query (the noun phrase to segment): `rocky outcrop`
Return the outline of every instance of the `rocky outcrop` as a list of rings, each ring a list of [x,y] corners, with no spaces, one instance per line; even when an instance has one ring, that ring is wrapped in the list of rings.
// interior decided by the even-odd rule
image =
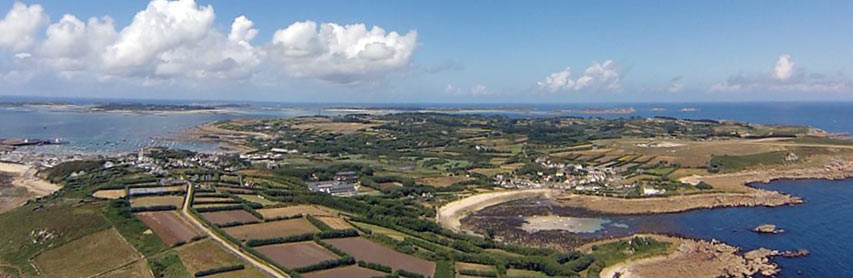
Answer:
[[[784,230],[782,229],[778,229],[776,225],[770,224],[762,224],[752,229],[753,231],[757,233],[774,234],[779,234],[784,232]]]

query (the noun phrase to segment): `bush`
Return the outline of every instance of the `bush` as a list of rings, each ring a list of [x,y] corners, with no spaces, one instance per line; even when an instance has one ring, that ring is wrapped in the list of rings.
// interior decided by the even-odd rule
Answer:
[[[458,271],[460,274],[468,276],[489,277],[498,277],[498,275],[496,271],[487,271],[477,270],[467,269],[463,269]]]
[[[177,208],[176,206],[172,205],[154,205],[156,206],[140,207],[133,207],[129,210],[134,213],[138,212],[157,211],[163,211],[176,210]]]
[[[365,268],[371,269],[387,273],[391,273],[393,270],[390,266],[384,265],[378,263],[374,263],[362,261],[358,261],[358,266]]]
[[[329,260],[325,261],[315,264],[303,267],[293,269],[293,271],[300,273],[310,272],[313,271],[334,268],[339,266],[355,264],[355,259],[350,256],[334,260]]]
[[[318,233],[318,237],[323,239],[338,238],[349,237],[353,237],[358,236],[358,231],[354,229],[345,229],[341,230],[332,230]]]
[[[698,189],[703,190],[709,190],[713,189],[713,186],[703,181],[696,185],[697,190]]]
[[[285,237],[281,237],[265,239],[251,239],[246,242],[246,246],[253,247],[275,244],[284,243],[297,242],[313,240],[315,235],[311,233],[296,235]]]
[[[418,273],[411,272],[406,270],[401,269],[397,271],[397,274],[400,276],[411,278],[427,278],[423,275]]]
[[[225,266],[198,271],[193,275],[196,277],[200,277],[227,272],[245,269],[244,265],[241,264],[237,265]]]
[[[320,220],[311,215],[306,215],[306,219],[323,232],[333,230],[332,228]]]

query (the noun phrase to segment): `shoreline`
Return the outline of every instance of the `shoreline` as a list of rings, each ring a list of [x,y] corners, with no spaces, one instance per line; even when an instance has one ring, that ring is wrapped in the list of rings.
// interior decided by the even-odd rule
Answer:
[[[22,188],[26,190],[26,194],[15,196],[2,196],[0,199],[0,213],[8,211],[18,207],[33,199],[43,197],[51,194],[61,188],[61,186],[51,183],[36,176],[37,170],[33,167],[28,165],[8,162],[0,162],[0,172],[7,173],[12,179],[10,185],[14,188]]]
[[[675,245],[671,251],[665,254],[623,261],[610,265],[601,270],[600,277],[605,278],[642,278],[646,277],[663,278],[698,277],[718,277],[735,275],[733,277],[751,277],[757,275],[773,277],[782,270],[772,259],[778,256],[783,256],[783,252],[761,248],[744,252],[738,247],[714,240],[709,241],[656,234],[636,234],[630,236],[595,242],[578,248],[584,253],[584,247],[590,249],[592,245],[641,237],[651,237],[659,241],[664,241]]]

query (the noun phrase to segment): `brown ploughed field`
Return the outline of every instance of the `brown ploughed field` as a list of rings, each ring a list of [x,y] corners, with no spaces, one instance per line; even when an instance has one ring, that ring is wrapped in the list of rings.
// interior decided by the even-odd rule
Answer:
[[[318,271],[310,272],[302,275],[303,277],[308,278],[344,278],[342,277],[351,278],[368,278],[387,275],[387,273],[382,272],[356,266],[348,266],[342,267]]]
[[[392,249],[382,246],[364,238],[358,237],[330,239],[324,241],[360,260],[383,264],[391,267],[395,270],[402,269],[432,277],[434,275],[435,263],[406,254],[398,252]]]
[[[258,209],[257,211],[262,214],[266,218],[271,218],[287,216],[291,216],[299,214],[305,215],[310,214],[314,216],[329,215],[334,215],[333,213],[322,208],[316,206],[308,205],[293,205],[295,206],[290,206],[278,208],[270,208]]]
[[[211,212],[201,213],[204,218],[217,225],[236,222],[240,222],[244,223],[251,222],[256,222],[261,221],[253,215],[245,210],[240,209],[238,210],[234,210]]]
[[[273,261],[290,269],[308,266],[328,260],[337,259],[337,255],[312,241],[303,242],[279,244],[256,247],[255,249],[269,258]]]
[[[137,213],[135,216],[143,222],[166,244],[171,245],[181,242],[188,242],[200,234],[192,227],[173,211],[160,211],[156,212],[147,212]]]
[[[237,226],[224,228],[224,231],[235,238],[243,241],[253,239],[263,239],[281,237],[286,237],[296,235],[319,232],[320,231],[309,222],[303,218],[295,218],[297,219],[292,219]]]

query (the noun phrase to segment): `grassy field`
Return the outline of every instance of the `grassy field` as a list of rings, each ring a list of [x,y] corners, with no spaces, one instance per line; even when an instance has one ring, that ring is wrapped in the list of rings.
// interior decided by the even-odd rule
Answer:
[[[155,277],[160,278],[177,278],[192,277],[190,272],[183,265],[177,252],[173,250],[170,250],[163,253],[153,256],[148,259],[148,264]]]
[[[403,240],[407,235],[395,230],[384,227],[374,225],[365,223],[357,222],[351,222],[356,226],[367,229],[375,233],[382,234],[390,237],[397,240]]]
[[[139,259],[139,260],[99,276],[96,278],[123,278],[128,277],[151,278],[153,277],[148,265],[143,259]],[[187,275],[188,276],[161,276],[164,277],[191,277]]]
[[[592,254],[594,261],[592,265],[586,270],[588,278],[599,278],[599,273],[604,267],[618,263],[627,259],[638,259],[663,254],[669,251],[671,244],[667,242],[661,242],[651,238],[638,237],[630,240],[622,240],[615,242],[599,245],[592,246]]]
[[[735,156],[714,156],[710,163],[710,169],[719,169],[719,172],[729,173],[730,172],[735,172],[744,170],[761,165],[776,165],[784,163],[788,152],[784,151],[774,151],[776,152],[771,152],[747,155]]]
[[[113,229],[107,229],[78,239],[43,252],[33,259],[34,263],[45,277],[66,277],[70,278],[81,277],[88,277],[107,272],[139,259],[140,255]]]
[[[122,200],[113,200],[103,210],[103,215],[130,244],[139,252],[147,256],[155,254],[168,248],[153,232],[148,232],[149,230],[146,225],[132,214],[126,202]]]
[[[154,206],[171,205],[179,208],[182,206],[184,198],[183,196],[174,196],[171,195],[167,196],[156,196],[146,197],[132,198],[131,203],[133,207],[145,207]]]
[[[0,226],[2,230],[0,234],[0,256],[3,262],[18,267],[25,273],[35,273],[28,260],[32,257],[51,246],[57,246],[77,238],[107,229],[109,224],[102,215],[103,203],[79,205],[68,204],[57,204],[34,211],[34,205],[23,206],[0,215]]]
[[[250,202],[259,203],[265,206],[268,206],[278,204],[278,202],[265,199],[259,195],[240,195],[239,197]]]
[[[517,269],[508,269],[507,272],[506,277],[509,278],[543,278],[550,277],[545,274],[545,273],[533,271]]]

